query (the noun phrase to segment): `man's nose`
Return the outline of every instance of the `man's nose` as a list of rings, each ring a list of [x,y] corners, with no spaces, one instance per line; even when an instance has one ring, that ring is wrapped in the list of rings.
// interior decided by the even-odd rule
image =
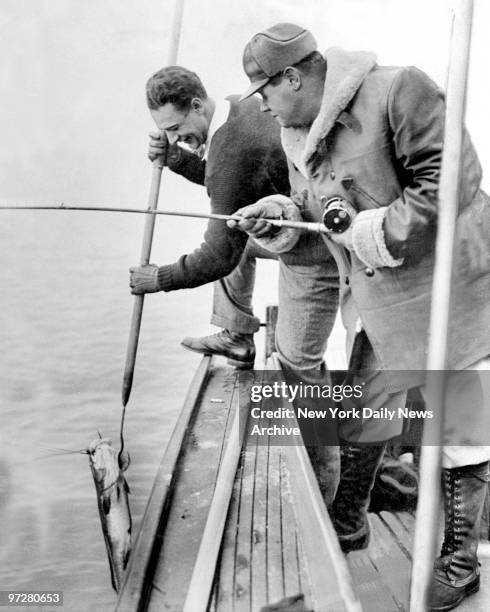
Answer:
[[[166,132],[167,138],[170,144],[172,145],[176,143],[179,139],[179,134],[178,134],[174,132]]]
[[[260,111],[265,112],[271,111],[267,104],[264,100],[262,100],[260,106]]]

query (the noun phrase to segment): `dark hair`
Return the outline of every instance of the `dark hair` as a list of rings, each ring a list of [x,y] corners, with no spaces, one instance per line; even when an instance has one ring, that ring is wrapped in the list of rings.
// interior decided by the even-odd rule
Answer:
[[[197,97],[203,100],[207,99],[207,93],[199,77],[193,72],[179,66],[168,66],[155,73],[148,81],[146,85],[146,95],[148,107],[153,111],[168,103],[172,104],[181,111],[187,111],[190,107],[192,99]]]

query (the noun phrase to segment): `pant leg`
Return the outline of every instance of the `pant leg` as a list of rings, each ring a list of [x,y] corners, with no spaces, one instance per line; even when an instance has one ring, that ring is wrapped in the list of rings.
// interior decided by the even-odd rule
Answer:
[[[339,435],[342,440],[349,443],[381,443],[400,435],[403,430],[404,420],[399,411],[406,406],[407,391],[389,392],[389,388],[387,375],[379,367],[379,363],[367,336],[362,329],[355,337],[349,367],[349,384],[354,387],[363,389],[361,397],[343,398],[341,407],[346,413],[356,415],[339,419]]]
[[[278,319],[276,329],[276,346],[283,369],[286,382],[293,385],[309,385],[322,387],[331,384],[330,374],[323,361],[328,339],[333,327],[338,307],[338,275],[334,262],[330,267],[324,263],[312,265],[289,266],[280,261],[279,268],[279,298]],[[327,507],[332,503],[339,480],[340,462],[336,431],[323,431],[322,423],[298,419],[308,453]],[[294,408],[319,409],[319,400],[303,397],[294,402]]]
[[[475,465],[490,459],[490,397],[490,359],[484,359],[472,365],[464,371],[449,372],[446,384],[446,399],[442,456],[442,467],[450,469],[470,465]],[[422,394],[426,400],[426,387],[421,387]]]
[[[279,270],[279,306],[276,333],[276,345],[281,363],[298,372],[306,374],[314,372],[314,378],[325,369],[324,358],[328,339],[333,327],[338,308],[338,275],[334,262],[329,266],[323,263],[308,265],[287,265],[280,261]]]
[[[236,333],[252,334],[258,331],[261,321],[253,314],[252,299],[255,281],[256,258],[278,259],[275,255],[258,246],[253,240],[249,239],[239,263],[235,269],[226,277],[214,282],[213,312],[211,320],[212,324]]]

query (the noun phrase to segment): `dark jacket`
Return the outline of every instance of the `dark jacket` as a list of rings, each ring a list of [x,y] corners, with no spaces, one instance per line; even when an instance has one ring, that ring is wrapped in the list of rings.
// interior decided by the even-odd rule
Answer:
[[[203,178],[211,201],[211,213],[232,214],[241,207],[251,204],[264,196],[278,193],[288,195],[290,190],[286,160],[281,147],[279,127],[274,119],[267,114],[261,112],[258,100],[254,98],[238,103],[238,97],[230,97],[230,111],[226,123],[217,130],[211,141]],[[229,274],[239,262],[248,238],[244,232],[229,229],[224,221],[210,220],[201,246],[193,252],[182,256],[176,263],[159,267],[158,279],[161,288],[166,291],[199,286],[219,279]],[[193,159],[183,155],[173,170],[199,183],[203,168],[197,157]]]
[[[301,135],[294,129],[283,130],[283,143],[291,165],[291,188],[299,193],[304,189],[308,197],[303,215],[307,220],[320,214],[322,203],[336,195],[350,201],[359,213],[353,223],[354,251],[348,251],[329,241],[340,270],[343,318],[348,329],[353,333],[358,316],[382,368],[397,370],[423,370],[426,366],[429,320],[432,292],[435,236],[438,213],[438,187],[444,131],[444,97],[434,83],[422,72],[414,68],[379,67],[373,55],[332,49],[326,55],[328,66],[322,108],[299,150],[294,144]],[[480,190],[481,168],[469,137],[465,132],[462,149],[462,168],[459,216],[457,222],[455,252],[455,276],[451,301],[448,368],[461,369],[490,354],[490,199]],[[297,166],[306,166],[308,179],[297,170]]]

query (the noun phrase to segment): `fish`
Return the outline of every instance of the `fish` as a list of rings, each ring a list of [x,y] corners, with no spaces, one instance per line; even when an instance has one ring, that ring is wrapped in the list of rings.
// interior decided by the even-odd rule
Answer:
[[[107,438],[102,438],[99,433],[99,438],[90,443],[87,450],[89,457],[90,466],[95,484],[99,513],[110,566],[112,586],[116,592],[120,591],[131,550],[131,539],[132,523],[128,498],[130,491],[124,473],[129,466],[130,462],[129,454],[121,449],[119,453],[113,448],[111,440]]]

